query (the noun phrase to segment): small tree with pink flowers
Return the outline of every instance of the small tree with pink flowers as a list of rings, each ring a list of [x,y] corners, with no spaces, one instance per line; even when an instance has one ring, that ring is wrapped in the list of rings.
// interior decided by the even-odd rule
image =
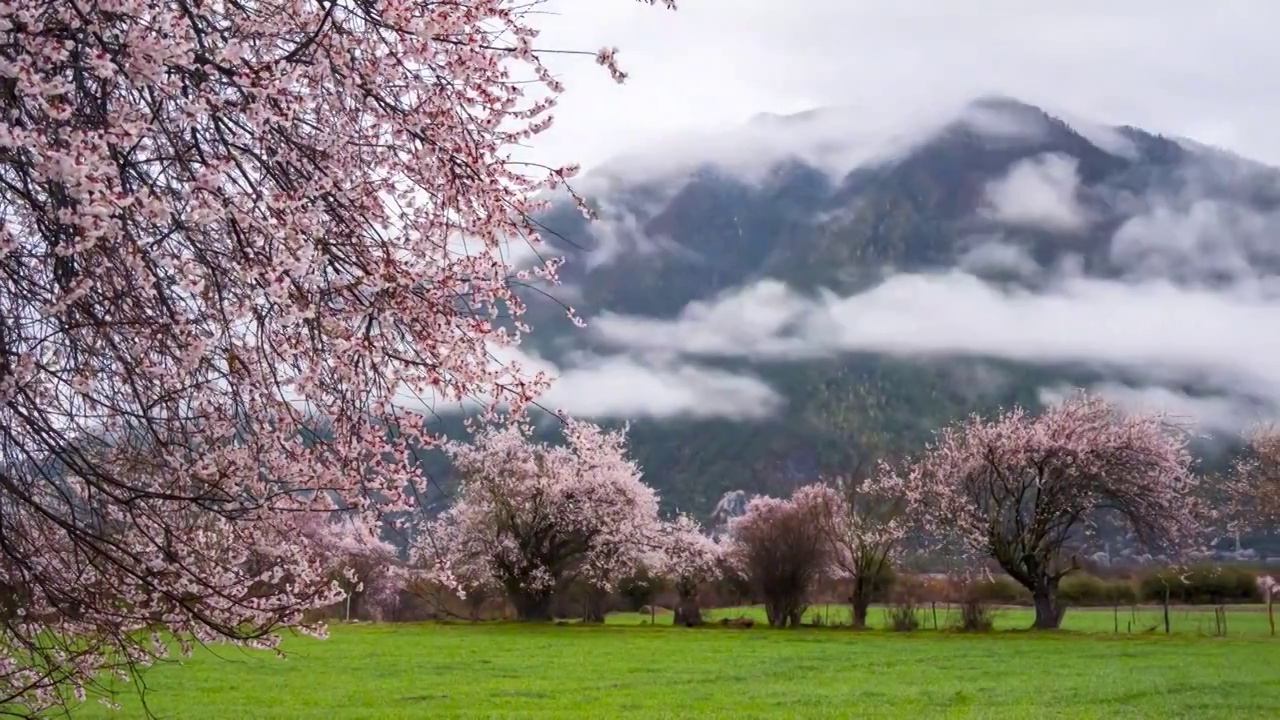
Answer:
[[[1058,628],[1065,610],[1056,596],[1060,579],[1079,568],[1077,551],[1086,545],[1090,532],[1100,521],[1126,526],[1135,541],[1153,551],[1176,555],[1199,544],[1203,526],[1187,434],[1157,414],[1123,414],[1102,398],[1080,393],[1035,415],[1016,408],[991,421],[976,416],[945,430],[900,477],[905,496],[920,508],[915,520],[923,527],[935,529],[967,555],[993,557],[1009,575],[1028,589],[1034,598],[1036,628]]]
[[[411,560],[417,561],[415,569],[419,576],[411,586],[423,600],[432,606],[432,612],[449,615],[447,596],[456,595],[465,602],[469,620],[478,621],[486,603],[503,595],[503,589],[492,571],[490,560],[492,548],[484,544],[485,535],[475,532],[473,522],[465,521],[466,507],[456,506],[442,514],[419,533],[411,550]]]
[[[576,579],[606,592],[624,575],[633,570],[658,541],[657,496],[641,479],[640,469],[626,457],[625,431],[607,431],[589,423],[570,420],[564,426],[565,445],[559,446],[533,442],[525,425],[483,430],[472,443],[455,443],[447,446],[460,481],[456,504],[423,532],[417,543],[417,554],[436,575],[465,593],[467,585],[491,580],[503,589],[522,620],[549,619],[553,594]]]
[[[1244,451],[1235,460],[1227,477],[1225,502],[1220,503],[1225,529],[1237,533],[1268,529],[1280,526],[1280,430],[1269,426],[1256,427],[1246,435]]]
[[[729,539],[728,558],[748,578],[756,593],[764,599],[768,623],[774,627],[799,626],[815,584],[829,570],[832,555],[830,542],[824,530],[823,518],[828,508],[838,502],[835,490],[824,485],[814,484],[799,488],[786,500],[760,496],[750,499],[743,515],[731,519],[728,526]]]
[[[674,624],[689,626],[700,625],[703,621],[698,595],[703,584],[715,580],[720,574],[725,547],[707,535],[696,520],[686,514],[680,514],[672,521],[663,523],[660,529],[658,548],[651,563],[659,575],[669,580],[680,598],[673,617]]]
[[[821,505],[820,526],[830,546],[833,576],[850,580],[852,587],[849,599],[852,611],[852,623],[855,628],[864,628],[873,596],[885,581],[895,557],[901,552],[908,533],[910,508],[902,481],[888,464],[883,464],[869,477],[856,471],[848,476],[836,478],[829,483],[833,492],[815,492],[813,496]]]

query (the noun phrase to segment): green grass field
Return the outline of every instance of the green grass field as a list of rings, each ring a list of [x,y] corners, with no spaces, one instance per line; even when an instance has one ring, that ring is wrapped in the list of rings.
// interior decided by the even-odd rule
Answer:
[[[1280,638],[1269,638],[1265,613],[1241,609],[1230,613],[1227,638],[1207,637],[1213,626],[1211,612],[1173,612],[1173,634],[1125,632],[1128,612],[1121,613],[1121,634],[1115,637],[1113,612],[1073,610],[1060,633],[998,632],[977,635],[927,630],[907,634],[827,628],[788,630],[669,627],[670,616],[658,616],[660,626],[642,626],[648,616],[617,614],[603,627],[445,624],[337,626],[325,642],[293,637],[285,642],[286,658],[228,648],[200,651],[195,657],[151,669],[146,675],[148,707],[161,718],[279,718],[606,717],[1075,718],[1273,718],[1280,715]],[[140,717],[141,703],[125,695],[118,713],[90,703],[73,713],[73,718]],[[1000,627],[1025,627],[1031,618],[1025,610],[1006,610],[999,615]],[[1158,610],[1136,612],[1143,629],[1160,621]],[[758,609],[714,613],[720,615],[759,614]],[[842,608],[811,611],[833,615]]]

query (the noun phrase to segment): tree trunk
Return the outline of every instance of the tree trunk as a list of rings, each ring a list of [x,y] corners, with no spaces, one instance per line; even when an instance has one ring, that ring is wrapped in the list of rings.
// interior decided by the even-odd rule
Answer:
[[[582,623],[603,624],[605,620],[605,605],[609,593],[591,585],[584,591],[584,603]]]
[[[872,580],[860,574],[854,578],[853,589],[850,599],[852,610],[852,622],[855,629],[865,629],[872,592]]]
[[[772,627],[785,627],[787,616],[781,607],[774,603],[766,603],[765,607],[768,624]]]
[[[794,609],[790,611],[788,618],[790,627],[797,628],[801,626],[802,622],[803,610],[799,609]]]
[[[477,622],[481,619],[481,615],[486,599],[484,595],[480,593],[468,594],[466,601],[466,606],[468,610],[468,614],[470,622]]]
[[[692,627],[702,625],[704,621],[702,617],[701,610],[695,598],[689,597],[681,598],[675,609],[674,615],[673,624],[678,626],[682,625],[688,627]]]
[[[358,592],[352,592],[348,594],[347,621],[356,620],[369,620],[366,598],[366,594],[363,590]]]
[[[516,610],[517,618],[523,621],[545,621],[551,619],[551,593],[519,593],[511,595],[510,599]]]
[[[854,628],[861,630],[867,627],[867,612],[869,609],[867,602],[854,602]]]
[[[1169,608],[1170,600],[1170,590],[1167,581],[1164,586],[1163,601],[1163,619],[1166,635],[1171,633]]]
[[[1044,587],[1038,589],[1033,594],[1035,617],[1033,625],[1033,629],[1059,629],[1066,608],[1058,603],[1054,588]]]

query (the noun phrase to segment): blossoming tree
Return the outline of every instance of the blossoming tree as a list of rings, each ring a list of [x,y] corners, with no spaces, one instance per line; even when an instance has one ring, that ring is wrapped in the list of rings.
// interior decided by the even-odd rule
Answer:
[[[774,627],[799,627],[814,586],[830,569],[831,545],[822,525],[823,513],[837,501],[834,489],[820,483],[799,487],[787,500],[757,495],[749,501],[744,514],[729,520],[727,557],[748,579],[756,592],[764,599],[768,623]]]
[[[467,584],[490,578],[503,588],[522,620],[549,619],[553,594],[575,579],[605,591],[637,566],[658,541],[657,495],[641,479],[640,469],[626,457],[625,431],[608,431],[586,422],[570,420],[564,426],[565,445],[557,446],[532,442],[528,426],[514,425],[483,430],[472,443],[453,443],[447,446],[460,482],[455,504],[421,534],[415,551],[422,562],[438,577],[465,592]]]
[[[366,613],[381,618],[394,603],[407,577],[406,569],[398,563],[396,547],[380,537],[377,528],[360,522],[359,518],[343,517],[340,512],[336,518],[327,514],[313,513],[306,515],[300,532],[317,546],[317,552],[330,576],[338,582],[344,594],[344,616],[347,621]]]
[[[920,524],[936,529],[970,555],[993,557],[1010,576],[1033,593],[1036,628],[1058,628],[1064,611],[1056,596],[1060,579],[1079,567],[1074,552],[1086,543],[1089,531],[1101,521],[1126,526],[1137,542],[1153,550],[1176,555],[1198,544],[1203,523],[1186,435],[1157,414],[1123,414],[1101,398],[1081,393],[1034,416],[1018,408],[990,421],[975,416],[942,432],[900,479],[907,497],[918,504]]]
[[[371,512],[371,498],[393,508],[410,505],[405,488],[419,481],[406,451],[438,441],[422,434],[422,418],[394,401],[398,396],[477,397],[516,412],[545,387],[547,378],[493,362],[491,347],[515,339],[495,318],[522,311],[500,244],[519,238],[535,243],[536,193],[562,186],[575,170],[513,164],[508,148],[547,129],[560,85],[543,63],[529,15],[537,3],[479,0],[445,3],[386,1],[13,0],[0,3],[0,411],[0,585],[22,598],[23,615],[0,626],[0,703],[34,713],[60,702],[58,687],[82,690],[99,671],[146,662],[162,651],[133,632],[157,623],[181,637],[275,643],[275,628],[299,623],[304,609],[332,601],[330,582],[282,513],[341,505]],[[276,550],[280,562],[267,568],[245,560],[257,547]],[[297,427],[323,417],[325,436],[303,436]],[[613,49],[595,58],[621,81]],[[554,280],[555,262],[528,271]]]
[[[661,524],[658,546],[651,563],[661,577],[670,580],[679,597],[679,604],[674,612],[673,624],[691,626],[702,624],[703,620],[698,595],[700,586],[717,578],[721,570],[725,547],[706,534],[697,520],[686,514],[680,513],[674,520]]]
[[[852,580],[850,599],[853,627],[866,627],[867,613],[875,592],[885,577],[895,557],[901,552],[908,533],[910,507],[902,480],[885,464],[874,474],[864,477],[856,471],[848,476],[837,478],[829,484],[831,492],[815,493],[814,497],[821,505],[820,526],[830,546],[833,576]]]
[[[1244,452],[1233,462],[1226,484],[1227,497],[1222,505],[1222,511],[1227,529],[1236,533],[1273,528],[1280,524],[1280,432],[1271,427],[1257,427],[1247,434]]]

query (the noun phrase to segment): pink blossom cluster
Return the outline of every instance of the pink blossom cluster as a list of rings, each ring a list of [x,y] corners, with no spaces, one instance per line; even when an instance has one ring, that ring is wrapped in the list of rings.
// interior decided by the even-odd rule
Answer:
[[[570,420],[564,424],[564,446],[532,442],[530,428],[519,424],[482,430],[472,443],[453,442],[447,446],[460,482],[455,504],[420,535],[415,552],[437,579],[465,593],[469,588],[498,586],[508,593],[544,598],[569,579],[581,579],[603,589],[611,588],[621,577],[634,569],[659,540],[657,494],[641,480],[640,469],[626,455],[625,431],[609,431],[582,421]]]
[[[795,512],[795,506],[790,499],[782,499],[764,495],[755,495],[748,501],[743,513],[730,519],[726,524],[725,543],[725,558],[731,567],[740,572],[746,572],[743,539],[757,533],[761,533],[775,521]]]
[[[362,516],[330,518],[328,514],[312,513],[303,519],[302,534],[315,545],[329,575],[338,581],[349,602],[353,595],[368,605],[375,615],[382,615],[396,602],[398,594],[410,577],[408,569],[398,561],[396,547],[379,536],[379,528],[364,522]]]
[[[838,477],[829,483],[813,486],[809,492],[823,508],[820,518],[831,547],[831,568],[834,577],[851,579],[868,578],[880,571],[902,553],[912,527],[914,507],[907,502],[902,480],[888,464],[881,464],[878,474],[859,480]]]
[[[823,547],[823,573],[834,577],[855,578],[866,571],[869,565],[879,566],[890,560],[903,550],[904,542],[913,528],[912,506],[906,502],[903,481],[888,465],[883,465],[879,474],[856,483],[844,478],[812,483],[797,488],[787,500],[758,495],[750,500],[744,514],[729,521],[729,547],[733,539],[763,531],[783,516],[798,515],[811,525]]]
[[[723,553],[730,566],[739,572],[748,573],[747,554],[753,537],[766,537],[778,526],[785,526],[789,523],[812,530],[812,543],[820,547],[821,565],[820,570],[824,575],[832,570],[829,543],[818,520],[833,506],[840,501],[833,488],[821,483],[813,483],[797,488],[787,500],[758,494],[749,500],[743,514],[730,519],[727,525],[727,537],[722,541],[724,545]]]
[[[700,585],[716,579],[720,574],[726,546],[707,535],[697,520],[681,512],[674,520],[662,523],[659,530],[659,538],[656,549],[648,563],[657,575],[672,581],[678,593],[685,598],[693,596]]]
[[[81,696],[97,674],[108,670],[126,678],[130,672],[170,653],[170,640],[186,655],[196,643],[213,643],[231,634],[252,647],[274,648],[279,638],[269,630],[284,622],[321,637],[325,628],[300,624],[305,610],[339,602],[344,592],[328,576],[326,564],[314,546],[301,539],[300,515],[280,515],[268,523],[241,524],[196,508],[164,508],[162,517],[151,503],[124,505],[104,503],[89,516],[63,507],[64,515],[42,516],[19,507],[6,509],[5,553],[0,559],[6,613],[2,688],[32,713],[60,703],[59,688]],[[69,523],[112,547],[113,556],[86,553],[79,536],[67,531]],[[58,508],[51,499],[43,507]]]
[[[1263,596],[1265,602],[1270,603],[1275,595],[1280,594],[1280,580],[1268,575],[1260,575],[1256,576],[1256,583]]]
[[[439,443],[402,399],[478,397],[515,415],[547,386],[548,377],[493,362],[491,348],[519,340],[521,307],[501,243],[539,240],[533,220],[542,191],[563,187],[576,168],[540,168],[511,162],[509,149],[548,128],[560,85],[540,59],[528,4],[503,0],[349,2],[142,0],[1,0],[0,140],[5,216],[0,231],[0,427],[3,431],[0,519],[5,527],[0,582],[19,608],[0,629],[0,704],[16,702],[35,712],[59,702],[58,685],[81,692],[98,672],[144,663],[166,648],[136,639],[140,630],[160,626],[186,643],[220,638],[271,646],[277,627],[301,623],[303,610],[331,603],[338,596],[315,545],[301,539],[293,513],[331,510],[334,501],[368,515],[410,507],[419,478],[410,450]],[[554,282],[555,260],[532,269],[533,274]],[[322,437],[298,432],[307,423],[323,425]],[[611,51],[599,59],[621,80]],[[514,333],[499,325],[498,317],[515,318]],[[592,570],[612,564],[597,551]]]
[[[732,571],[749,580],[765,603],[766,615],[771,626],[798,626],[815,583],[830,572],[831,548],[829,539],[823,528],[823,517],[832,499],[833,490],[825,485],[813,484],[797,488],[787,500],[756,496],[749,501],[743,515],[731,519],[728,525],[729,542],[725,554]]]

